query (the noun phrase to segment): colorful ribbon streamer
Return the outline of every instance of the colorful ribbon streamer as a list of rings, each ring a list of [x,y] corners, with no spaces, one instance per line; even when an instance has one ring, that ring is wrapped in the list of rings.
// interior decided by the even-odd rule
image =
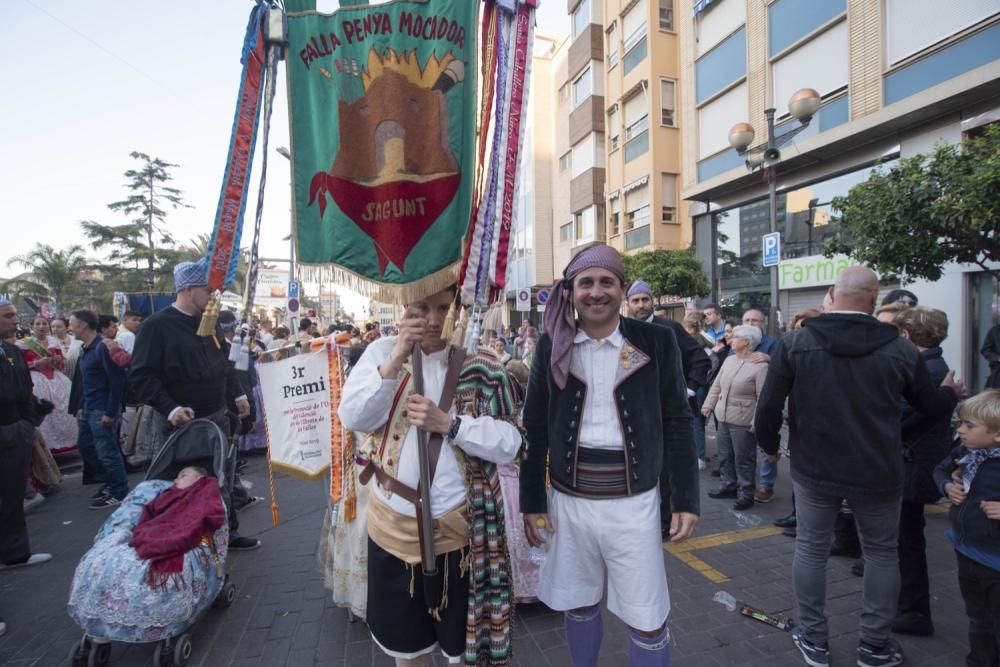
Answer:
[[[270,3],[258,2],[251,11],[241,57],[243,68],[235,116],[224,177],[209,249],[209,268],[208,285],[214,291],[223,288],[234,280],[237,266],[241,233],[250,173],[256,141],[265,72],[267,45],[264,28]]]

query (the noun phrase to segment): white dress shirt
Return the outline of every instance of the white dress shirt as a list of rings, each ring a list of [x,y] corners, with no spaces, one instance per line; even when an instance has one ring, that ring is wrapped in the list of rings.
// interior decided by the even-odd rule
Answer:
[[[135,341],[135,334],[126,329],[119,332],[116,337],[116,342],[127,352],[131,355],[133,352]]]
[[[613,394],[617,370],[621,360],[621,351],[625,340],[618,328],[609,337],[599,340],[592,339],[581,330],[576,333],[572,354],[576,357],[583,372],[587,387],[579,437],[580,446],[590,448],[620,450],[624,445],[620,422]]]
[[[467,454],[490,461],[499,463],[511,461],[520,449],[521,436],[515,425],[485,416],[475,417],[463,414],[461,424],[454,442],[445,437],[431,491],[432,516],[438,519],[466,503],[464,473],[459,467],[452,445],[460,447]],[[398,379],[383,379],[378,369],[390,356],[397,337],[383,337],[371,343],[350,373],[344,386],[338,413],[346,429],[368,433],[377,432],[388,420]],[[416,490],[419,480],[419,471],[417,447],[417,428],[410,426],[400,452],[396,479]],[[423,356],[424,395],[436,403],[440,400],[447,371],[446,351]],[[415,517],[415,506],[395,493],[389,499],[373,477],[372,492],[394,511],[405,516]]]

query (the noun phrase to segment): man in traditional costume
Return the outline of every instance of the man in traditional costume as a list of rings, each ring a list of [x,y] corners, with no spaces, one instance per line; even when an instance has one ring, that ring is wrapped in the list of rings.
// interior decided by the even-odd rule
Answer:
[[[228,348],[222,344],[224,336],[217,323],[215,333],[210,336],[198,336],[199,323],[211,297],[211,292],[207,285],[208,266],[206,258],[196,262],[182,262],[174,268],[176,299],[171,306],[152,315],[144,321],[137,335],[132,361],[130,378],[139,400],[154,409],[165,420],[160,429],[177,428],[196,418],[209,418],[229,435],[230,427],[226,404],[227,400],[235,403],[240,418],[250,415],[249,403],[235,368],[228,360]],[[259,548],[261,541],[236,535],[238,524],[235,511],[230,508],[230,549],[246,550]]]
[[[593,246],[573,258],[554,287],[545,314],[546,333],[540,339],[532,366],[523,418],[529,448],[521,462],[520,499],[528,540],[548,550],[540,576],[539,599],[555,610],[564,611],[567,641],[574,666],[596,666],[603,632],[600,605],[608,573],[608,608],[629,627],[629,653],[632,666],[669,665],[671,648],[666,622],[670,607],[661,542],[659,480],[662,473],[669,482],[671,510],[670,538],[677,543],[692,534],[699,512],[698,471],[684,374],[676,338],[670,328],[619,317],[624,294],[625,272],[618,252],[607,246]],[[553,490],[546,495],[547,473]]]
[[[30,373],[21,350],[5,340],[13,335],[17,327],[17,311],[8,299],[0,297],[0,569],[43,563],[51,559],[51,554],[31,553],[23,506],[24,489],[27,481],[31,451],[35,435],[35,414]],[[0,618],[0,635],[4,634],[6,627],[4,621]]]
[[[704,429],[705,419],[701,414],[701,407],[707,396],[709,387],[707,379],[711,366],[711,361],[701,345],[686,331],[681,323],[669,318],[656,315],[653,308],[653,298],[651,286],[646,281],[636,280],[629,288],[626,295],[629,314],[631,318],[669,327],[673,330],[681,355],[682,365],[686,381],[694,431],[699,471],[706,467],[705,434]],[[669,485],[666,476],[661,476],[660,482],[662,531],[665,538],[669,531],[670,508]]]
[[[511,641],[510,617],[512,601],[503,525],[503,501],[494,463],[511,461],[519,451],[523,438],[513,422],[517,389],[492,355],[476,355],[466,360],[457,379],[456,400],[439,407],[442,395],[455,383],[458,367],[442,337],[442,328],[456,291],[452,286],[409,306],[396,336],[379,338],[369,345],[345,383],[339,413],[345,428],[372,434],[361,453],[371,463],[361,481],[374,474],[368,509],[368,576],[367,621],[376,643],[400,665],[431,665],[431,653],[438,647],[451,662],[484,665],[509,665]],[[431,467],[431,515],[433,519],[437,577],[423,576],[415,503],[419,501],[418,428],[443,438],[435,467]],[[424,395],[415,394],[410,355],[416,342],[421,343]]]

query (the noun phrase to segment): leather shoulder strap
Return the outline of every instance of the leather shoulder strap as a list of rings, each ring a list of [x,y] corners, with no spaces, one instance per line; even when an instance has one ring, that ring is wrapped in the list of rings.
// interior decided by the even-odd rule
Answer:
[[[465,348],[458,347],[453,349],[449,361],[446,377],[438,407],[443,411],[448,412],[453,401],[459,378],[466,356]],[[443,435],[439,433],[432,433],[428,441],[428,452],[430,468],[430,482],[432,485],[443,442]]]

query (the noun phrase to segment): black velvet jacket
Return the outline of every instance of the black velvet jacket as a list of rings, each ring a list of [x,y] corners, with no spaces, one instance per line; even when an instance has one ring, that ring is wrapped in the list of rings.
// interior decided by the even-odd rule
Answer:
[[[613,395],[625,444],[624,452],[628,495],[636,495],[656,487],[662,470],[670,483],[672,512],[700,513],[697,460],[685,382],[678,345],[673,331],[668,327],[622,318],[619,328],[625,340]],[[575,488],[581,416],[588,388],[582,377],[571,368],[565,390],[556,386],[550,372],[551,338],[545,333],[539,340],[532,364],[522,421],[527,435],[527,450],[521,461],[520,480],[520,503],[522,513],[547,513],[546,470],[562,487]]]

